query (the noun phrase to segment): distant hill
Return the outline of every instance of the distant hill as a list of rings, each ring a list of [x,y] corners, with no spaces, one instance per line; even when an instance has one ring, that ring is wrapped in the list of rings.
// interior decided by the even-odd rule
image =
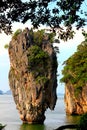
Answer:
[[[3,94],[10,95],[12,94],[11,90],[9,90],[5,92],[4,93],[1,89],[0,91],[0,95],[5,95]]]
[[[58,98],[64,98],[64,94],[62,93],[57,93]]]
[[[9,90],[4,93],[4,94],[11,95],[12,94],[11,90]]]
[[[0,95],[3,95],[3,92],[4,91],[0,90]]]

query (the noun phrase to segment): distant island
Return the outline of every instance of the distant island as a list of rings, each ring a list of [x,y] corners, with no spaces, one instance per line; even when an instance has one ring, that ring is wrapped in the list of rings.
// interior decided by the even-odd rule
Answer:
[[[0,91],[0,95],[4,95],[4,94],[9,95],[13,94],[11,92],[11,90],[9,90],[5,92],[4,93],[1,89]]]
[[[3,92],[4,91],[0,90],[0,95],[3,95]]]

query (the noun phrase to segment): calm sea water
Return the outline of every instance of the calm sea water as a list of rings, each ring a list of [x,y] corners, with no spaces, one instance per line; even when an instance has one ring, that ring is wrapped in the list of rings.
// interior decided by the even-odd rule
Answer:
[[[63,97],[58,97],[57,103],[54,111],[49,110],[49,109],[47,110],[45,116],[46,114],[46,119],[44,123],[44,125],[32,125],[22,124],[22,122],[19,117],[18,110],[17,112],[16,107],[13,99],[11,95],[0,95],[0,123],[7,124],[7,127],[6,125],[5,130],[53,130],[57,128],[62,125],[68,124],[77,123],[77,122],[79,118],[79,116],[67,116],[65,113],[65,109]]]

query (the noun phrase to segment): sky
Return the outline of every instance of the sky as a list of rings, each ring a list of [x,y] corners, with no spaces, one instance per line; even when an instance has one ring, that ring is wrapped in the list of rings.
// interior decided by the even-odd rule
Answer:
[[[9,59],[8,50],[4,48],[5,43],[6,44],[9,44],[10,40],[11,42],[11,37],[13,36],[7,36],[7,35],[3,33],[1,34],[0,35],[0,90],[4,91],[5,92],[10,89],[9,84],[8,76],[10,67],[10,63]],[[13,30],[14,32],[18,29],[20,28],[23,29],[28,26],[30,29],[31,25],[30,28],[27,22],[25,25],[24,25],[20,23],[14,23],[13,26]]]
[[[69,40],[66,42],[61,41],[59,45],[58,45],[60,53],[58,55],[57,53],[58,61],[58,73],[59,75],[57,79],[58,79],[58,85],[57,92],[60,93],[64,93],[65,89],[65,85],[62,83],[60,83],[60,79],[62,78],[62,73],[63,65],[62,65],[64,61],[68,59],[70,56],[74,54],[77,49],[77,47],[80,43],[81,44],[82,41],[84,41],[84,38],[82,34],[81,29],[77,31],[75,31],[76,33],[73,39]]]
[[[10,37],[11,36],[6,37],[8,36],[4,34],[0,34],[0,90],[4,90],[4,91],[8,89],[8,75],[9,65],[9,61],[8,52],[5,48],[4,50],[4,45],[8,43],[9,43]]]
[[[57,79],[58,79],[58,84],[57,93],[64,93],[64,84],[62,84],[59,82],[59,78],[60,79],[62,75],[61,76],[61,71],[63,68],[62,64],[63,64],[64,61],[68,58],[76,51],[77,45],[81,43],[84,39],[84,37],[82,35],[81,30],[77,31],[76,32],[76,33],[73,39],[70,40],[66,42],[61,41],[59,45],[58,43],[57,45],[59,48],[60,53],[58,55],[57,53],[58,61],[58,75],[59,75]],[[8,51],[7,49],[4,49],[4,45],[9,43],[11,39],[11,36],[7,36],[7,35],[3,33],[1,34],[0,35],[0,90],[4,91],[5,92],[10,89],[9,84],[8,77],[10,66]],[[30,29],[31,25],[28,22],[24,25],[20,23],[13,23],[13,29],[14,33],[17,29],[21,28],[24,29],[25,27],[29,27]],[[82,7],[85,8],[85,5]]]
[[[60,53],[58,55],[57,53],[58,62],[59,66],[58,64],[58,73],[59,75],[57,79],[58,79],[58,84],[57,93],[64,93],[64,84],[62,84],[59,82],[59,78],[60,79],[62,75],[61,76],[61,71],[63,68],[62,63],[63,65],[63,62],[75,52],[78,44],[80,44],[84,39],[83,34],[82,36],[81,30],[77,31],[76,32],[76,33],[73,39],[72,39],[67,42],[60,41],[60,44],[56,44],[55,42],[55,45],[59,47],[59,49]],[[3,33],[4,34],[0,34],[0,90],[3,90],[5,92],[10,89],[9,84],[8,77],[10,66],[8,51],[8,50],[4,48],[4,45],[10,42],[11,38],[11,36],[7,36],[7,35]],[[28,24],[24,25],[19,23],[15,23],[14,25],[13,23],[13,29],[15,32],[18,28],[22,28],[22,29],[26,27],[31,27]]]

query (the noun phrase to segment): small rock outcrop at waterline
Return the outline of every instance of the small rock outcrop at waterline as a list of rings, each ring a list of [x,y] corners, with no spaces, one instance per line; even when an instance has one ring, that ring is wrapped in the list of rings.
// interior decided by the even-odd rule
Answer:
[[[65,83],[65,96],[66,112],[68,114],[76,114],[80,115],[84,113],[87,113],[87,41],[85,41],[81,43],[78,47],[76,52],[69,58],[65,61],[65,65],[63,70],[62,72],[63,76],[60,81]]]
[[[73,86],[68,84],[67,84],[65,88],[65,97],[66,109],[66,113],[69,114],[76,114],[80,115],[84,113],[87,113],[87,86],[83,87],[80,91],[80,89],[77,90],[73,89]]]
[[[44,33],[43,31],[41,32],[35,33],[27,28],[25,30],[21,31],[22,30],[17,30],[12,38],[12,39],[9,45],[10,68],[9,77],[9,82],[12,92],[16,106],[20,114],[20,117],[23,122],[30,123],[43,123],[45,119],[45,112],[47,108],[50,108],[52,110],[54,109],[56,102],[57,97],[56,93],[57,81],[56,77],[57,78],[56,74],[57,70],[57,60],[55,52],[50,42],[49,41],[49,36]]]

